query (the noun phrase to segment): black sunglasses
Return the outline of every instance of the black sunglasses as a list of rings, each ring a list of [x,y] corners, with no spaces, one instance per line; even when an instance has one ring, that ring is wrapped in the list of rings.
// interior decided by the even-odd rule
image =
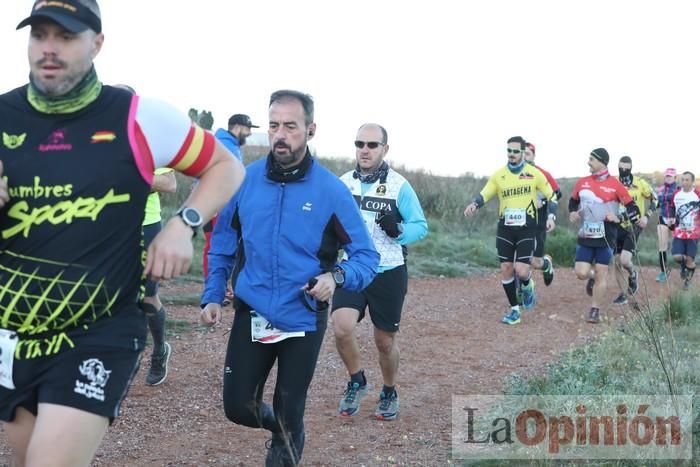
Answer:
[[[507,151],[510,154],[521,154],[519,153],[524,152],[520,149],[516,149],[508,148]]]
[[[380,145],[384,146],[384,143],[374,141],[368,142],[361,141],[357,139],[354,143],[356,147],[356,148],[360,149],[364,148],[365,144],[369,149],[375,149]]]

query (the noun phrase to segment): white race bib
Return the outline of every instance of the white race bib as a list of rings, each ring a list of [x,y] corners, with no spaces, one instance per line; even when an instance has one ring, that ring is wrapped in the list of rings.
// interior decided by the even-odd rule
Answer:
[[[603,238],[605,235],[605,231],[604,222],[584,222],[582,230],[583,230],[583,234],[584,238]]]
[[[295,337],[301,337],[305,336],[305,332],[285,332],[275,328],[263,317],[251,310],[251,338],[252,342],[257,342],[266,344],[279,342],[288,338]]]
[[[504,226],[524,226],[526,223],[526,210],[523,208],[506,208],[504,211]]]
[[[15,332],[3,329],[0,329],[0,385],[8,389],[15,389],[13,381],[13,366],[15,349],[18,343],[18,337]]]

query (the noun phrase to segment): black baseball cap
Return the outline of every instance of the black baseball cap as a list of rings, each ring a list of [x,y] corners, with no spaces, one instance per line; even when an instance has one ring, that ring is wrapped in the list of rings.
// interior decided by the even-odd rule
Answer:
[[[19,23],[16,29],[20,29],[27,26],[43,21],[48,20],[55,22],[67,30],[73,33],[80,33],[90,29],[98,33],[102,32],[101,18],[77,0],[63,0],[59,1],[49,0],[37,0],[33,6],[30,16]]]
[[[229,127],[234,126],[232,125],[237,124],[251,128],[260,128],[256,125],[253,125],[251,120],[249,116],[244,114],[235,114],[229,118],[228,123]]]

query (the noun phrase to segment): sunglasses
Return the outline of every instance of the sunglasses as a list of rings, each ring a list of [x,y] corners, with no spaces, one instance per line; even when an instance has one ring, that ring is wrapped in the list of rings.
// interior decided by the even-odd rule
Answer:
[[[384,146],[384,143],[374,141],[368,142],[360,141],[358,140],[354,142],[355,147],[359,149],[365,148],[365,144],[369,149],[375,149],[380,145]]]
[[[507,151],[510,154],[519,154],[523,152],[524,151],[520,149],[516,149],[508,148]]]

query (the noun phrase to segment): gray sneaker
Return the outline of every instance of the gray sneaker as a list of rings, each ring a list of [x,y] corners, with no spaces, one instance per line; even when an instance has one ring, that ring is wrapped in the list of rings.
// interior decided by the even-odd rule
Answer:
[[[628,304],[628,299],[625,293],[621,293],[614,299],[613,304],[619,305],[623,305]]]
[[[386,394],[383,392],[380,393],[380,399],[374,414],[377,420],[391,421],[396,419],[398,415],[400,405],[398,395],[396,391],[391,394]]]
[[[341,416],[349,417],[354,415],[359,411],[361,399],[367,394],[367,386],[366,384],[362,386],[358,383],[350,381],[347,385],[347,387],[340,402],[338,411]]]
[[[146,384],[153,386],[158,385],[164,382],[168,373],[168,363],[171,353],[171,348],[170,344],[166,342],[165,345],[165,350],[163,354],[159,355],[152,354],[151,359],[151,364],[146,379]]]

